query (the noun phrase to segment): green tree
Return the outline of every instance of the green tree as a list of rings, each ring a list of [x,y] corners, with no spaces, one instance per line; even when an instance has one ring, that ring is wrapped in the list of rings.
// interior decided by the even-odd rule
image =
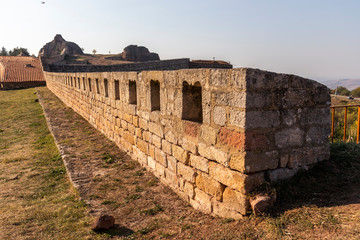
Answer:
[[[349,96],[350,94],[350,92],[346,87],[340,86],[338,87],[337,88],[337,94],[340,95]]]
[[[21,53],[25,56],[30,56],[30,55],[27,49],[25,48],[19,47],[18,47],[14,48],[15,49],[9,51],[9,55],[12,56],[17,56]]]
[[[2,47],[0,54],[0,56],[8,56],[9,55],[6,49],[4,48],[6,47]]]
[[[351,91],[351,95],[355,97],[360,97],[360,87],[359,87],[355,88],[355,89]]]

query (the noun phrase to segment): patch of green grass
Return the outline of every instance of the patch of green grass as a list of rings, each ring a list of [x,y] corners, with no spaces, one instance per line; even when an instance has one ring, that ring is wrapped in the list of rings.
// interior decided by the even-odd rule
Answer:
[[[153,216],[162,211],[163,211],[163,209],[160,205],[156,204],[154,204],[156,205],[152,208],[140,211],[142,212],[140,213],[144,213],[142,214]]]
[[[0,138],[0,159],[7,158],[7,163],[0,161],[0,169],[3,169],[2,176],[18,174],[19,178],[15,181],[11,181],[11,189],[8,183],[0,182],[0,189],[8,194],[0,197],[0,225],[9,224],[8,219],[15,220],[9,223],[20,227],[10,229],[0,235],[6,239],[20,238],[25,235],[30,238],[55,239],[84,239],[93,235],[88,229],[90,218],[85,214],[88,210],[86,204],[80,200],[77,191],[73,189],[66,177],[66,171],[58,150],[48,129],[43,114],[41,106],[36,101],[37,95],[33,94],[34,89],[11,91],[0,91],[0,102],[1,108],[0,121],[7,131],[1,131]],[[27,169],[24,173],[20,169]],[[31,229],[30,233],[25,229]]]
[[[145,235],[152,232],[153,231],[159,228],[159,224],[155,222],[150,223],[147,227],[146,225],[146,227],[139,230],[138,231],[141,235]]]
[[[104,160],[105,163],[110,164],[115,162],[115,158],[111,155],[107,153],[105,153],[104,155],[103,153],[102,160]]]

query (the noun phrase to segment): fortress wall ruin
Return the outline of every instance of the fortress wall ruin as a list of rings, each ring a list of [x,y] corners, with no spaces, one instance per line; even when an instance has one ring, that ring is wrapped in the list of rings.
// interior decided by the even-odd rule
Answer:
[[[66,104],[72,108],[146,168],[151,171],[165,184],[170,187],[182,198],[195,208],[207,213],[224,217],[240,218],[249,211],[249,193],[265,182],[273,182],[293,176],[299,169],[306,168],[317,162],[329,158],[329,147],[328,138],[330,126],[330,99],[329,90],[324,86],[314,81],[291,75],[279,74],[253,69],[190,69],[171,71],[118,72],[86,73],[64,73],[44,72],[48,88]]]

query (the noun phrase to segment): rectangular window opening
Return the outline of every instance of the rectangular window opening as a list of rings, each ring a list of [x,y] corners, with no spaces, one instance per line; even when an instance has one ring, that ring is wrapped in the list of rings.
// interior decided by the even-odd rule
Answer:
[[[99,83],[98,79],[96,79],[96,88],[97,94],[100,94]]]
[[[78,77],[78,88],[81,89],[80,77]]]
[[[88,78],[88,82],[89,90],[91,93],[92,91],[91,78]]]
[[[108,80],[106,79],[104,79],[104,91],[105,97],[108,97]]]
[[[83,90],[86,91],[86,82],[85,77],[81,78],[83,79]]]
[[[115,80],[115,100],[120,100],[120,85],[118,80]]]
[[[136,106],[137,102],[137,98],[136,85],[136,81],[133,81],[129,80],[129,104],[135,104]]]
[[[151,103],[151,111],[160,111],[160,85],[159,81],[150,80],[150,85]]]
[[[189,85],[185,80],[183,83],[183,96],[182,119],[185,120],[202,123],[203,122],[202,109],[202,91],[201,86],[199,82],[197,82],[193,85]]]

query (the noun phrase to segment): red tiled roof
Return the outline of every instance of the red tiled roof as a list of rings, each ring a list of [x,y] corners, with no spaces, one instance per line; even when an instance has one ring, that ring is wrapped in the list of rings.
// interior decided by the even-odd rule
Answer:
[[[39,58],[28,57],[16,56],[6,56],[4,57],[0,57],[0,82],[32,82],[45,81]]]

